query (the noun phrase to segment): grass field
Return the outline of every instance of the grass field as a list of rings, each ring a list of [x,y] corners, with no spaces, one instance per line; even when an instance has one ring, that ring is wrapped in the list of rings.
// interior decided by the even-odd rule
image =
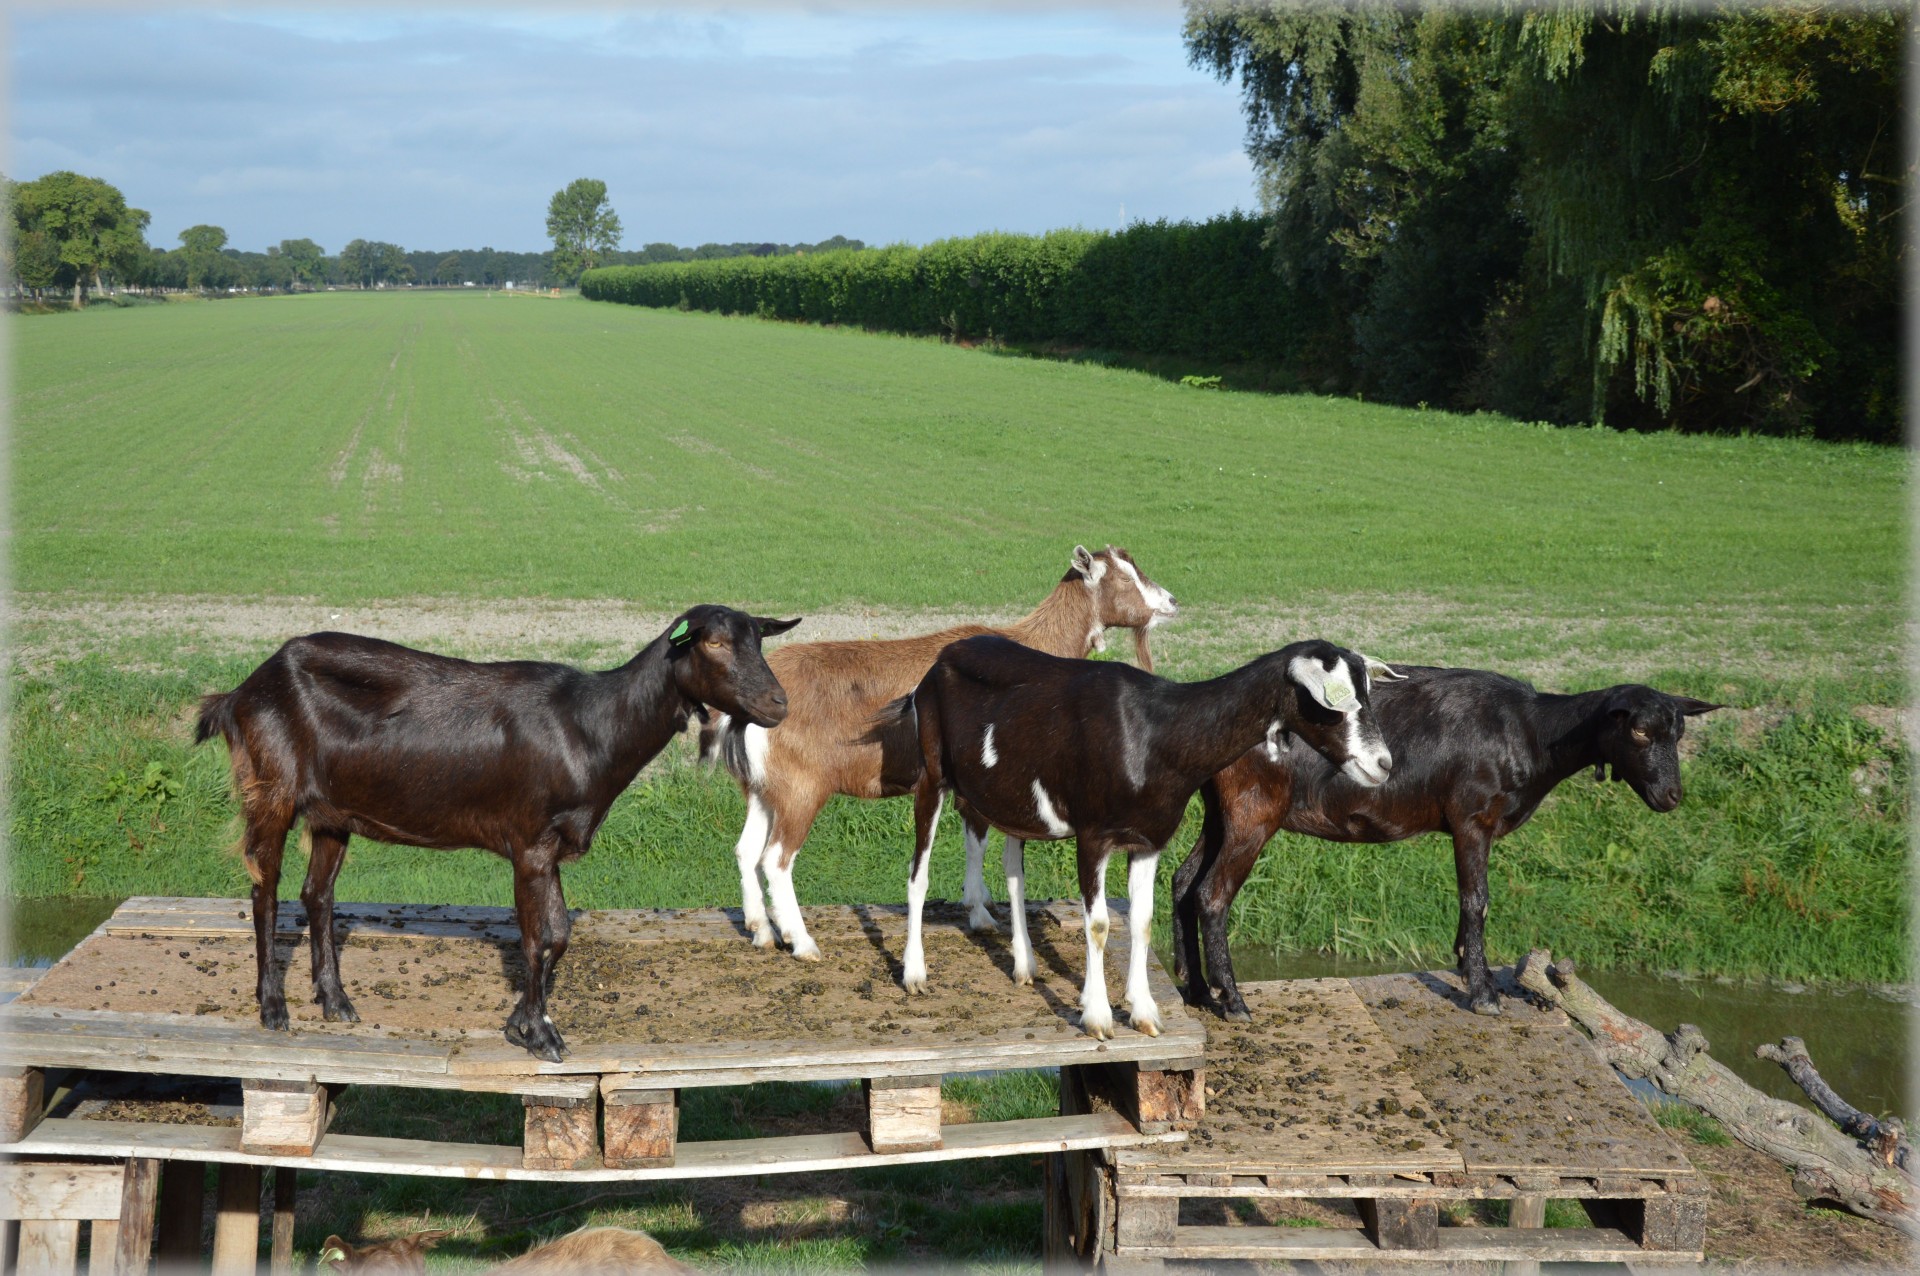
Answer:
[[[1498,956],[1545,942],[1588,963],[1811,978],[1905,979],[1907,758],[1886,715],[1851,711],[1900,704],[1907,458],[1876,448],[1556,429],[1325,399],[1200,391],[1138,373],[838,330],[480,293],[313,296],[11,318],[14,564],[11,890],[14,895],[243,892],[229,842],[224,755],[186,746],[191,701],[237,681],[289,633],[406,611],[424,642],[466,654],[617,662],[684,604],[711,599],[815,618],[795,635],[907,631],[965,615],[1014,616],[1045,593],[1075,542],[1126,544],[1185,612],[1159,639],[1163,673],[1209,675],[1289,639],[1317,632],[1393,659],[1492,666],[1568,690],[1635,678],[1756,710],[1710,727],[1679,813],[1654,817],[1622,787],[1572,783],[1496,854],[1489,939]],[[1453,931],[1450,855],[1429,838],[1391,849],[1290,842],[1263,860],[1236,916],[1246,939],[1442,960]],[[566,885],[577,906],[736,903],[737,793],[673,754],[624,798]],[[904,897],[905,806],[836,802],[797,863],[802,902]],[[356,846],[340,884],[346,898],[506,903],[507,875],[490,857]],[[1069,894],[1068,856],[1033,848],[1034,893]],[[934,891],[958,894],[957,850],[936,858]]]

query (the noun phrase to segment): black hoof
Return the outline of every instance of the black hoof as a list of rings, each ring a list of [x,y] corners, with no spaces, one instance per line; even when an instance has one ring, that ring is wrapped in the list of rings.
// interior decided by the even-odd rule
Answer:
[[[1222,1017],[1228,1021],[1241,1022],[1251,1022],[1252,1018],[1250,1011],[1243,1002],[1236,1001],[1228,1004],[1222,1012]]]
[[[271,1003],[262,1003],[260,1010],[261,1023],[267,1029],[284,1031],[289,1029],[290,1021],[284,1000]]]
[[[554,1063],[563,1062],[565,1046],[560,1034],[549,1025],[540,1025],[543,1031],[531,1032],[521,1023],[511,1020],[504,1026],[503,1035],[509,1043],[525,1049],[537,1057]]]
[[[338,1000],[320,999],[324,1019],[329,1022],[359,1023],[360,1018],[349,1000],[342,996]]]
[[[1475,998],[1470,1005],[1470,1009],[1476,1014],[1490,1016],[1500,1016],[1502,1012],[1497,995],[1490,995],[1483,998]]]

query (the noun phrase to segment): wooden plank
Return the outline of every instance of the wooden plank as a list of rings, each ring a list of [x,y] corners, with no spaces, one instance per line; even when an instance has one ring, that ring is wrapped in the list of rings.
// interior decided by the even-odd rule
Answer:
[[[333,1114],[327,1087],[310,1080],[244,1079],[241,1145],[246,1150],[269,1155],[310,1156]]]
[[[270,1276],[294,1276],[293,1248],[296,1219],[297,1177],[298,1171],[290,1167],[278,1167],[274,1169],[272,1228],[270,1256]]]
[[[180,1160],[168,1160],[162,1170],[156,1222],[156,1256],[158,1269],[163,1272],[199,1266],[204,1258],[202,1243],[206,1167],[199,1158]],[[165,1155],[156,1148],[152,1154],[143,1150],[130,1150],[127,1155]],[[237,1147],[237,1130],[228,1132]],[[62,1118],[62,1123],[82,1124]],[[39,1134],[44,1137],[49,1131],[43,1129]]]
[[[211,1256],[211,1276],[254,1276],[257,1270],[260,1229],[261,1166],[254,1164],[224,1164],[219,1170],[215,1226]]]
[[[1703,1250],[1705,1237],[1707,1198],[1702,1195],[1673,1195],[1619,1203],[1627,1231],[1637,1239],[1644,1250],[1689,1253]]]
[[[11,1220],[88,1220],[119,1216],[123,1176],[121,1165],[32,1163],[0,1164],[0,1218]]]
[[[547,1096],[523,1096],[524,1121],[523,1168],[535,1170],[574,1170],[602,1166],[598,1124],[598,1089],[592,1095],[575,1098],[559,1098]]]
[[[0,1142],[11,1142],[23,1137],[41,1120],[46,1109],[45,1076],[41,1068],[12,1066],[0,1068]]]
[[[1476,1016],[1462,1007],[1462,985],[1454,971],[1372,976],[1350,981],[1380,1029],[1405,1058],[1412,1078],[1455,1140],[1469,1172],[1567,1175],[1692,1173],[1684,1155],[1560,1010],[1540,1010],[1518,996],[1503,997],[1501,1017]],[[1511,968],[1495,973],[1511,987]]]
[[[675,1166],[649,1169],[527,1170],[518,1147],[450,1143],[330,1133],[313,1155],[295,1162],[303,1169],[512,1181],[588,1182],[720,1177],[759,1173],[785,1173],[923,1163],[991,1156],[1014,1156],[1175,1140],[1181,1135],[1143,1135],[1114,1113],[944,1126],[941,1149],[887,1155],[871,1153],[862,1134],[852,1132],[678,1144]],[[176,1161],[269,1165],[278,1160],[240,1151],[237,1128],[103,1122],[50,1117],[28,1140],[0,1151],[36,1156],[153,1157]]]
[[[128,1160],[125,1165],[115,1241],[109,1269],[121,1276],[146,1276],[154,1245],[161,1162],[151,1158],[137,1157]],[[94,1265],[102,1264],[103,1253],[97,1234],[91,1251]]]
[[[1172,1245],[1178,1228],[1179,1200],[1169,1198],[1149,1198],[1137,1199],[1121,1198],[1115,1218],[1116,1236],[1116,1252],[1122,1252],[1130,1247]]]
[[[1368,1261],[1389,1257],[1359,1229],[1228,1226],[1181,1226],[1172,1245],[1139,1247],[1125,1251],[1125,1256],[1212,1261],[1239,1259],[1263,1262],[1312,1261]],[[1620,1230],[1605,1228],[1532,1229],[1438,1228],[1435,1247],[1425,1252],[1393,1252],[1395,1260],[1431,1259],[1443,1262],[1644,1262],[1648,1256]]]
[[[20,1276],[72,1276],[77,1266],[80,1219],[60,1219],[56,1220],[21,1220],[19,1224],[19,1243],[16,1272]]]
[[[1508,1226],[1514,1228],[1539,1228],[1545,1226],[1545,1212],[1547,1197],[1535,1194],[1523,1194],[1513,1198],[1509,1208]]]
[[[927,1076],[894,1076],[863,1079],[862,1086],[866,1109],[866,1136],[870,1147],[876,1154],[928,1150],[940,1147],[941,1131],[941,1075]]]
[[[120,1246],[120,1222],[116,1219],[92,1219],[87,1225],[89,1261],[89,1276],[110,1276],[116,1267]]]

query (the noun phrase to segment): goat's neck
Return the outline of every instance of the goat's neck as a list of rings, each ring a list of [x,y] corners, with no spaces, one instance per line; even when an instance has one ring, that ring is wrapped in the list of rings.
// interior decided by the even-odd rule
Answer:
[[[1030,614],[1004,629],[1007,636],[1032,649],[1067,658],[1083,658],[1093,650],[1104,630],[1097,612],[1092,592],[1079,577],[1062,580]]]
[[[664,641],[657,641],[620,668],[593,675],[589,705],[581,716],[581,727],[604,751],[604,756],[622,776],[621,788],[684,727],[693,707],[682,695],[669,668]]]
[[[1607,689],[1572,695],[1541,694],[1538,701],[1540,736],[1545,753],[1532,785],[1543,794],[1574,774],[1603,762],[1599,741]]]
[[[1200,683],[1171,683],[1173,712],[1160,723],[1161,763],[1195,778],[1195,784],[1220,771],[1266,737],[1272,723],[1291,714],[1295,692],[1286,676],[1284,661],[1275,652],[1224,675]]]

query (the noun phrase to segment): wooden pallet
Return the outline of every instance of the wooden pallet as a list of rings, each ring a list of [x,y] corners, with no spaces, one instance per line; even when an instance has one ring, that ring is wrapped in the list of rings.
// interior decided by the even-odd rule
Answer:
[[[1211,1025],[1206,1112],[1185,1143],[1161,1147],[1115,1148],[1048,1159],[1048,1255],[1053,1262],[1152,1266],[1167,1259],[1279,1261],[1305,1260],[1698,1262],[1703,1259],[1706,1184],[1565,1015],[1506,998],[1501,1018],[1472,1015],[1451,973],[1243,984],[1254,1022]],[[1334,1204],[1324,1226],[1227,1225],[1223,1220],[1261,1212],[1229,1205],[1281,1200]],[[1478,1199],[1508,1199],[1512,1226],[1502,1229],[1441,1226],[1445,1204]],[[1580,1200],[1597,1226],[1583,1229],[1544,1228],[1545,1203],[1563,1197]],[[1098,1110],[1104,1105],[1077,1082],[1062,1083],[1064,1110]]]
[[[563,1063],[544,1062],[500,1040],[494,1001],[511,991],[509,958],[518,938],[509,909],[342,906],[342,973],[380,987],[382,970],[400,971],[411,989],[463,979],[473,1006],[451,1009],[456,994],[421,993],[422,1006],[379,1011],[393,1023],[325,1024],[296,1010],[295,1032],[268,1032],[252,1021],[251,996],[233,997],[234,980],[253,978],[249,910],[233,901],[136,898],[127,903],[0,1014],[0,1134],[0,1153],[168,1159],[489,1178],[636,1179],[795,1171],[1063,1150],[1178,1139],[1197,1116],[1205,1026],[1186,1013],[1157,962],[1150,968],[1167,1027],[1159,1038],[1126,1031],[1104,1043],[1085,1036],[1066,1010],[1077,990],[1077,911],[1051,905],[1031,911],[1043,967],[1035,988],[1019,988],[999,974],[1004,939],[960,937],[958,908],[931,913],[928,938],[945,946],[932,975],[990,986],[994,1005],[959,1024],[914,1017],[923,1003],[873,978],[904,939],[902,908],[810,908],[808,927],[822,938],[828,960],[814,966],[748,948],[737,912],[579,913],[569,961],[586,945],[643,970],[666,965],[686,944],[725,944],[728,960],[831,996],[838,984],[855,986],[871,1024],[844,1015],[819,1036],[781,1040],[740,1038],[728,1004],[699,987],[667,988],[681,1036],[607,1031],[581,1036]],[[692,1087],[859,1079],[867,1096],[863,1128],[843,1133],[698,1143],[678,1141],[678,1092]],[[517,1094],[525,1106],[524,1142],[517,1149],[331,1133],[334,1092],[357,1083]],[[239,1129],[125,1124],[43,1116],[44,1070],[51,1068],[238,1079],[244,1104]],[[943,1077],[990,1069],[1096,1067],[1094,1085],[1118,1097],[1110,1111],[966,1126],[942,1126],[939,1091]],[[179,1005],[181,980],[218,999],[208,1014],[138,1007]],[[281,930],[291,940],[305,924],[296,905],[282,909]],[[568,1000],[556,991],[555,1018],[568,1033]],[[1124,926],[1121,938],[1109,960],[1125,961]],[[306,946],[287,944],[297,965]]]

